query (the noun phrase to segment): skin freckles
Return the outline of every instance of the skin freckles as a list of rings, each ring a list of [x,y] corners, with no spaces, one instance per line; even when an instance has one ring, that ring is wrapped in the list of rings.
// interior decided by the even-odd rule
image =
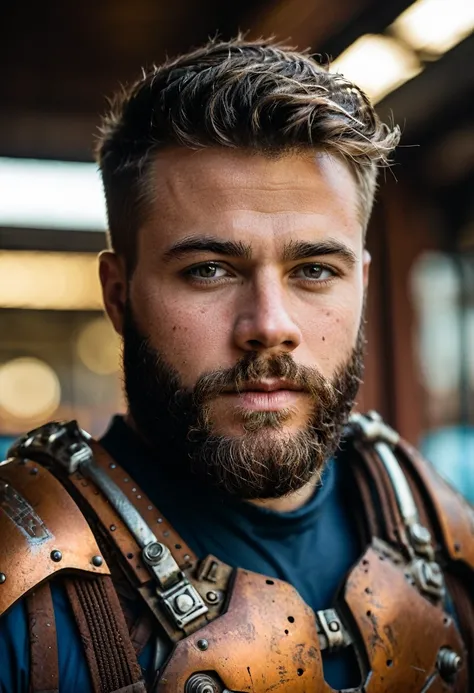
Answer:
[[[364,249],[363,233],[358,210],[358,189],[354,178],[346,163],[316,152],[285,154],[276,159],[229,149],[207,149],[195,152],[182,148],[159,154],[154,166],[155,195],[147,223],[138,232],[138,262],[129,283],[130,301],[140,330],[149,337],[151,343],[179,373],[185,387],[193,387],[202,374],[221,368],[231,368],[247,351],[258,351],[264,356],[289,352],[298,364],[317,368],[329,379],[348,358],[355,343],[359,327],[370,258]],[[111,252],[101,256],[101,277],[106,308],[117,332],[121,333],[126,279],[123,262]],[[216,402],[214,416],[219,433],[236,434],[236,407]],[[290,430],[305,425],[309,414],[307,397],[302,393],[293,404],[295,414],[288,424]],[[199,245],[217,241],[219,248],[189,247]],[[315,255],[307,254],[310,244],[315,245]],[[233,243],[230,251],[221,244]]]

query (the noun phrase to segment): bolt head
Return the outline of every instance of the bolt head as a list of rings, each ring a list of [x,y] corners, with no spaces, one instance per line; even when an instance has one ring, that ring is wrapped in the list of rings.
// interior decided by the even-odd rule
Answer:
[[[411,526],[410,532],[413,539],[416,543],[423,544],[428,544],[431,540],[431,534],[428,529],[419,523],[416,523]]]
[[[93,556],[91,561],[94,566],[99,567],[103,564],[103,559],[101,556],[97,555],[95,556]]]
[[[143,557],[145,561],[151,565],[156,565],[160,561],[163,556],[165,552],[165,548],[161,543],[157,542],[152,542],[143,548]]]
[[[209,645],[208,641],[205,639],[199,639],[197,642],[197,646],[201,651],[205,651],[208,649]]]
[[[53,560],[55,562],[60,562],[62,559],[62,555],[61,551],[57,550],[52,550],[50,556],[52,561]]]
[[[445,680],[449,680],[453,676],[459,671],[463,664],[461,656],[454,651],[447,647],[442,647],[438,655],[437,666],[441,675]]]
[[[176,597],[174,603],[175,607],[179,613],[184,614],[188,613],[192,609],[194,605],[194,600],[190,595],[185,593],[180,595]]]

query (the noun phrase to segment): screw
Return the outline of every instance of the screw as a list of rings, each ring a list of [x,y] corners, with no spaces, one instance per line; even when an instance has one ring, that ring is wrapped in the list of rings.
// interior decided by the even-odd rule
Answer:
[[[444,647],[439,650],[437,661],[437,667],[443,679],[448,680],[462,668],[462,657],[448,647]]]
[[[62,555],[61,551],[57,550],[53,550],[50,555],[51,559],[55,562],[60,562],[62,559]]]
[[[103,564],[103,559],[101,556],[97,555],[95,556],[93,556],[91,561],[94,566],[99,567]]]
[[[3,584],[6,580],[6,575],[4,573],[0,573],[0,584]]]
[[[197,647],[202,651],[204,651],[208,649],[209,645],[208,641],[205,639],[199,639],[197,642]]]

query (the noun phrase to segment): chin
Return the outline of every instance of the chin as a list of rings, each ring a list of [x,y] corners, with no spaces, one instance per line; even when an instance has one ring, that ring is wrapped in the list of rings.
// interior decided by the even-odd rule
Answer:
[[[231,421],[213,421],[210,429],[213,435],[221,436],[229,438],[237,438],[245,436],[268,438],[270,440],[287,439],[294,435],[299,433],[307,427],[308,422],[306,418],[304,420],[285,417],[284,421],[281,420],[280,412],[253,412],[254,416],[237,417],[235,415]]]

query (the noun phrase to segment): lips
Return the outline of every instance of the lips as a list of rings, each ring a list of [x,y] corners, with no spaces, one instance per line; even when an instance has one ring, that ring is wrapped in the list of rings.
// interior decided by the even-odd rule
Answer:
[[[302,388],[287,380],[281,379],[266,379],[261,381],[247,382],[238,389],[227,390],[224,394],[231,397],[236,397],[241,408],[252,411],[277,411],[296,406],[303,391]]]
[[[282,379],[267,379],[258,381],[244,383],[239,389],[226,390],[230,393],[259,392],[269,393],[283,390],[286,391],[290,391],[301,392],[303,388],[290,381]]]

